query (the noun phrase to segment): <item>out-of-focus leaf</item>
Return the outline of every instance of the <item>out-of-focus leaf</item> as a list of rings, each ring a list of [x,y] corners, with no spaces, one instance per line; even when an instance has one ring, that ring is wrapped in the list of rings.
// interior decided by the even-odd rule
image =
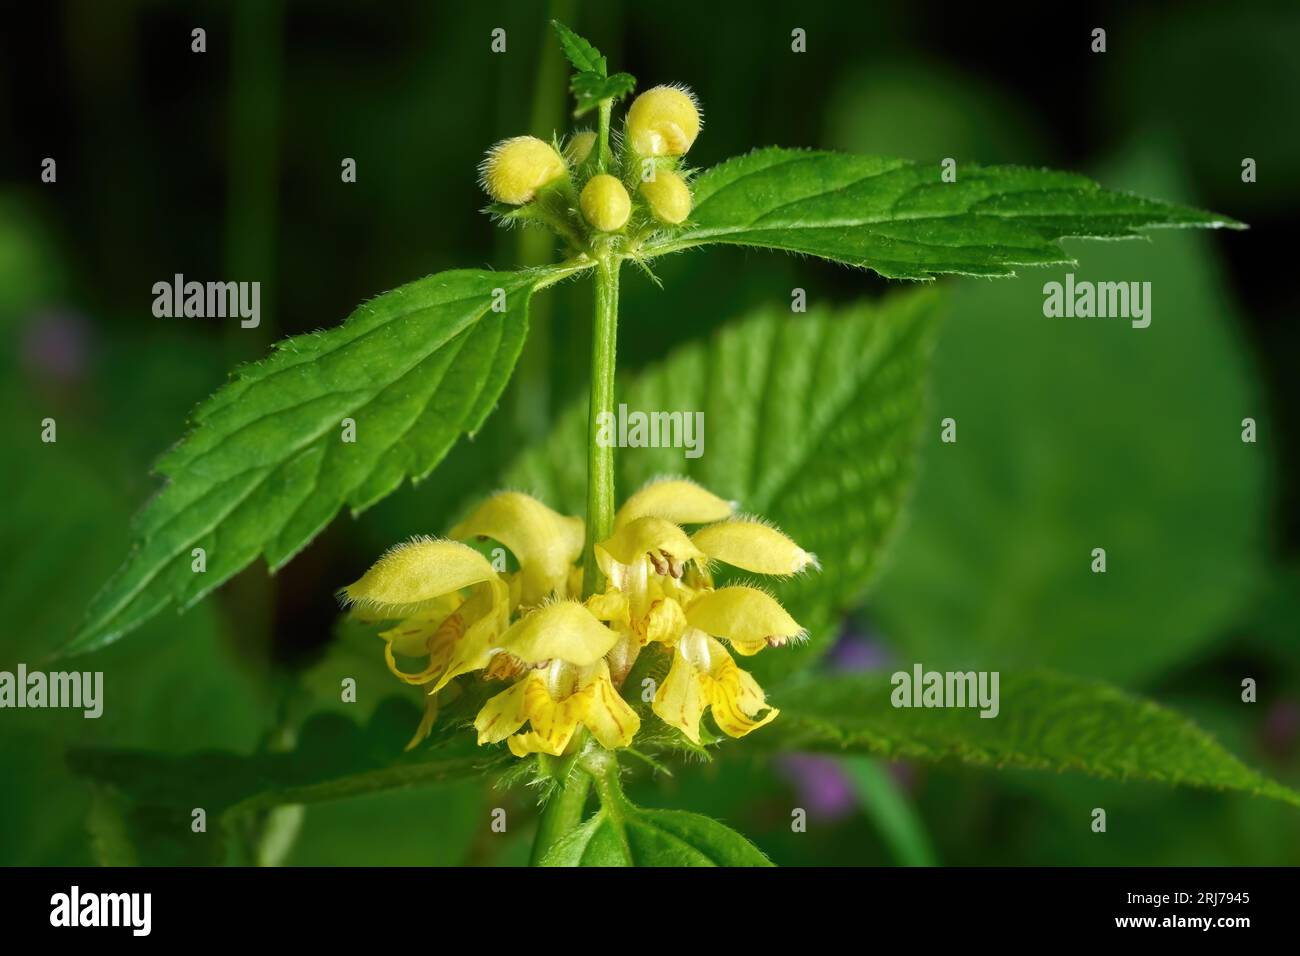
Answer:
[[[1065,237],[1126,238],[1153,227],[1242,227],[1228,217],[1105,189],[1077,174],[1010,166],[960,166],[954,182],[943,182],[941,166],[891,158],[769,148],[729,160],[703,174],[694,185],[695,204],[688,229],[648,241],[641,250],[650,257],[712,243],[764,247],[812,255],[874,271],[889,278],[926,279],[943,273],[980,276],[1011,276],[1016,266],[1070,263],[1057,240]]]
[[[1297,208],[1294,184],[1300,172],[1300,125],[1277,120],[1288,113],[1300,87],[1291,53],[1300,45],[1300,9],[1293,4],[1243,4],[1206,5],[1191,16],[1185,9],[1127,7],[1111,31],[1128,38],[1113,49],[1107,70],[1099,76],[1098,98],[1086,136],[1103,132],[1107,137],[1145,141],[1169,134],[1170,153],[1186,160],[1200,188],[1235,210],[1283,220]],[[1214,51],[1214,69],[1186,71],[1181,66],[1210,48]],[[1256,161],[1259,170],[1254,181],[1243,183],[1241,163],[1248,156]],[[1227,158],[1221,151],[1225,143],[1243,144],[1243,148]]]
[[[826,146],[838,151],[857,154],[904,155],[937,162],[943,157],[955,158],[960,168],[965,162],[1039,164],[1053,159],[1044,141],[1043,130],[1019,99],[981,75],[951,61],[910,58],[865,58],[838,80],[826,106]]]
[[[1128,319],[1045,318],[1042,286],[1065,277],[1057,270],[1004,283],[961,283],[952,291],[951,314],[936,351],[933,417],[922,438],[922,463],[909,525],[876,588],[873,611],[883,632],[911,660],[1009,671],[1041,667],[1129,684],[1186,658],[1239,620],[1263,573],[1278,438],[1232,315],[1236,312],[1203,236],[1164,235],[1151,244],[1092,245],[1075,273],[1077,281],[1151,282],[1151,326],[1133,329]],[[1150,191],[1179,194],[1179,185],[1166,167],[1136,160],[1106,177]],[[1242,419],[1257,419],[1259,441],[1242,443]],[[1091,572],[1094,548],[1106,549],[1106,573]],[[943,443],[940,422],[955,420],[957,442]]]
[[[875,825],[899,864],[905,866],[933,866],[937,864],[936,854],[924,825],[908,798],[890,776],[888,767],[876,758],[859,756],[846,758],[840,762],[852,783],[859,805]]]
[[[0,193],[0,329],[8,334],[30,308],[54,305],[54,296],[67,286],[67,271],[56,252],[56,244],[46,223],[19,196]]]
[[[632,410],[703,412],[705,428],[701,457],[685,458],[682,448],[620,448],[616,462],[620,500],[657,474],[685,474],[749,512],[771,519],[805,548],[821,556],[822,571],[775,583],[774,590],[811,635],[811,642],[746,660],[760,677],[790,671],[826,646],[837,612],[860,599],[890,538],[913,475],[913,454],[921,421],[938,297],[928,290],[917,290],[839,310],[815,309],[796,317],[776,308],[761,311],[704,342],[691,343],[633,377],[619,377],[619,401]],[[563,512],[584,512],[586,401],[569,406],[546,441],[525,453],[507,475],[507,485],[528,489]]]
[[[1101,683],[1044,673],[1000,675],[999,711],[993,718],[980,717],[980,707],[895,708],[890,698],[897,690],[886,675],[822,676],[802,679],[774,696],[782,715],[753,738],[761,746],[832,752],[852,751],[929,761],[954,759],[975,765],[1083,772],[1097,777],[1150,780],[1176,785],[1248,792],[1300,806],[1300,794],[1248,768],[1193,723],[1173,711]]]
[[[481,750],[463,728],[445,729],[433,742],[403,755],[402,746],[419,718],[413,707],[402,699],[389,699],[363,727],[337,714],[324,714],[306,721],[295,749],[288,752],[263,752],[245,756],[227,752],[198,752],[181,756],[108,749],[77,749],[68,754],[75,773],[104,784],[142,804],[158,806],[204,806],[212,814],[236,808],[240,811],[337,799],[370,792],[453,780],[483,774],[505,761],[502,753]]]
[[[67,756],[73,772],[93,782],[98,791],[111,794],[125,822],[125,830],[143,861],[154,863],[195,858],[216,862],[227,857],[230,839],[258,815],[283,806],[330,801],[367,794],[483,777],[507,762],[503,751],[485,751],[475,746],[474,738],[454,721],[446,721],[429,743],[405,754],[402,747],[419,718],[414,707],[397,697],[382,704],[364,727],[336,714],[322,714],[305,722],[295,748],[286,752],[258,752],[249,755],[212,751],[173,756],[149,752],[101,748],[73,749]],[[191,811],[202,807],[209,821],[206,833],[191,832]]]
[[[216,606],[206,604],[187,616],[181,635],[172,622],[151,621],[132,642],[111,647],[80,663],[78,669],[103,673],[101,717],[86,720],[80,710],[7,710],[0,749],[7,784],[0,788],[0,844],[6,864],[87,865],[94,847],[85,835],[90,793],[69,774],[63,754],[70,741],[84,747],[103,743],[175,753],[202,744],[240,749],[254,744],[270,716],[266,700],[254,692],[222,639]],[[121,555],[117,545],[126,533],[130,507],[114,477],[113,461],[120,456],[126,435],[160,407],[114,402],[111,410],[55,398],[37,390],[24,395],[16,378],[0,389],[0,402],[12,413],[0,419],[0,442],[8,449],[3,487],[7,506],[0,511],[0,552],[22,557],[9,562],[0,585],[0,612],[12,625],[0,639],[0,670],[12,671],[20,661],[32,669],[62,669],[47,662],[51,648],[77,625],[80,611]],[[46,414],[57,418],[58,442],[40,442],[40,421]],[[175,375],[177,370],[141,362],[135,369],[151,377]],[[107,839],[111,832],[97,827],[95,833]],[[91,813],[92,826],[102,821]]]

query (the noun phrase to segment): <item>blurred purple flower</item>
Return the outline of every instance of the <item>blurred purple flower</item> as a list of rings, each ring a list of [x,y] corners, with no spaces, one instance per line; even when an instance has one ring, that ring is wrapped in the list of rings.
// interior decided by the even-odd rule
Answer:
[[[1283,698],[1269,708],[1265,718],[1263,732],[1265,748],[1281,758],[1290,754],[1295,747],[1300,733],[1300,702],[1290,698]]]
[[[26,324],[21,345],[21,359],[24,369],[34,378],[58,384],[72,383],[82,378],[86,370],[91,337],[90,325],[82,315],[70,311],[54,309],[35,313]]]
[[[887,665],[891,656],[888,650],[873,632],[851,620],[846,620],[837,640],[828,653],[826,661],[831,670],[841,672],[857,672],[879,670]]]
[[[857,805],[852,783],[834,759],[818,755],[798,753],[790,753],[777,758],[778,771],[794,785],[801,805],[811,817],[828,822],[835,822],[855,814]]]
[[[779,772],[795,786],[801,803],[811,816],[829,822],[838,821],[857,813],[857,803],[853,783],[835,759],[813,754],[793,753],[780,757],[777,762]],[[827,654],[824,665],[831,671],[845,673],[879,671],[887,668],[893,656],[885,644],[870,627],[852,619],[846,619],[836,642]],[[915,770],[906,764],[893,763],[889,771],[903,788],[909,790],[915,786]]]

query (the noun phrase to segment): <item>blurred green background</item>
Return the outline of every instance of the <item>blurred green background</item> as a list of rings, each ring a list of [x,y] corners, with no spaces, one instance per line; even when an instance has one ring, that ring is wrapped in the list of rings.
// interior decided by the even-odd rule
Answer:
[[[126,553],[128,518],[155,488],[147,467],[181,432],[187,411],[276,338],[336,324],[360,301],[421,275],[448,268],[544,261],[547,242],[490,227],[475,172],[485,147],[505,136],[567,129],[566,71],[545,20],[564,18],[642,85],[684,81],[700,95],[707,123],[691,159],[702,167],[769,143],[968,162],[1042,164],[1088,172],[1107,186],[1200,205],[1249,222],[1246,234],[1160,234],[1140,243],[1067,243],[1082,278],[1151,280],[1153,327],[1044,321],[1040,287],[1063,268],[1004,281],[952,280],[934,380],[934,416],[959,420],[959,444],[940,446],[937,425],[922,443],[922,476],[896,551],[826,667],[1045,665],[1114,682],[1184,710],[1252,765],[1294,786],[1300,779],[1300,391],[1293,253],[1299,194],[1300,7],[1292,3],[1083,4],[1073,12],[998,13],[937,3],[617,3],[93,2],[5,5],[0,48],[0,438],[4,461],[0,526],[0,670],[38,662],[70,636],[88,599]],[[357,520],[344,516],[273,580],[257,565],[180,619],[169,616],[79,665],[104,671],[108,702],[98,722],[64,712],[0,711],[0,864],[92,863],[88,788],[65,770],[64,749],[83,744],[248,751],[288,732],[307,713],[337,704],[337,673],[375,672],[362,686],[396,693],[377,660],[331,643],[337,610],[332,594],[396,539],[446,529],[466,500],[491,489],[517,449],[541,438],[553,412],[585,388],[589,310],[585,287],[567,284],[538,299],[528,351],[495,417],[418,488],[405,488]],[[632,785],[640,803],[710,812],[745,833],[781,864],[1212,864],[1300,863],[1300,816],[1286,806],[1252,798],[1041,774],[749,756],[744,746],[722,747],[716,761]],[[531,794],[468,783],[307,808],[291,864],[502,864],[526,859],[531,822],[494,836],[486,824],[493,806],[530,821]],[[802,286],[812,302],[845,302],[889,287],[877,277],[774,254],[723,248],[661,262],[662,292],[632,273],[625,282],[619,361],[630,370]],[[152,286],[173,276],[262,281],[262,324],[152,317]],[[1082,576],[1070,561],[1102,543],[1112,554],[1107,577]],[[1236,440],[1245,416],[1260,422],[1257,445]],[[790,807],[809,809],[808,833],[790,832]],[[1091,833],[1089,812],[1107,807],[1109,834]],[[1258,680],[1259,703],[1240,703],[1241,678]],[[58,420],[58,444],[38,441],[42,418]],[[57,159],[57,184],[39,182],[42,158]],[[792,28],[807,30],[808,53],[790,53]],[[1107,29],[1107,53],[1089,52],[1093,27]],[[192,28],[207,29],[207,53],[190,52]],[[506,54],[489,51],[493,28],[507,30]],[[1242,158],[1257,160],[1258,182],[1241,182]],[[342,159],[356,159],[357,183],[340,182]]]

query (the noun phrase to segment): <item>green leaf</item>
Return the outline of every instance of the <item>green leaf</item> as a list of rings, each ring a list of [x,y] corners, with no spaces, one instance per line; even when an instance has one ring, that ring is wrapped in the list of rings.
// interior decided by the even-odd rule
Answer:
[[[449,719],[436,731],[430,743],[405,754],[402,749],[420,715],[404,698],[389,698],[364,726],[332,712],[315,716],[304,723],[295,749],[287,752],[264,751],[246,755],[222,751],[203,751],[177,756],[134,750],[87,748],[70,750],[67,758],[74,773],[107,788],[136,805],[159,808],[205,807],[209,815],[267,810],[278,806],[335,800],[375,792],[482,776],[507,761],[505,751],[486,751],[475,745],[473,736]]]
[[[1241,333],[1241,314],[1207,236],[1178,233],[1148,244],[1098,243],[1073,272],[1078,281],[1149,281],[1152,294],[1151,326],[1136,330],[1124,319],[1047,319],[1042,316],[1044,282],[1065,280],[1061,268],[1005,282],[957,283],[951,291],[951,314],[935,354],[933,420],[922,437],[920,474],[907,528],[874,590],[872,621],[909,660],[1005,671],[1047,669],[1134,686],[1204,654],[1211,642],[1232,637],[1268,570],[1271,527],[1275,527],[1277,428],[1270,415],[1260,372]],[[1162,195],[1183,196],[1186,191],[1165,162],[1147,150],[1111,170],[1110,177]],[[956,420],[957,442],[941,441],[939,418]],[[1107,572],[1092,574],[1092,548],[1106,548]],[[1240,440],[1245,416],[1257,420],[1259,442]]]
[[[783,688],[773,701],[782,709],[779,719],[752,738],[764,747],[832,752],[851,751],[930,761],[954,759],[974,765],[1082,772],[1098,777],[1148,780],[1177,785],[1249,792],[1300,806],[1300,794],[1249,769],[1202,730],[1177,713],[1104,684],[1046,673],[1014,674],[1000,674],[998,716],[982,719],[979,708],[900,708],[890,702],[895,688],[887,675],[822,676],[805,678]]]
[[[607,74],[607,62],[596,47],[558,20],[552,19],[551,24],[557,34],[565,56],[579,73],[593,73],[604,79]]]
[[[595,73],[577,73],[571,79],[570,88],[577,101],[574,116],[581,116],[595,108],[604,100],[612,100],[616,102],[632,92],[637,84],[635,78],[627,73],[621,72],[605,78]]]
[[[525,335],[528,300],[536,285],[564,272],[556,269],[509,273],[469,270],[440,273],[398,288],[362,306],[339,328],[284,340],[268,359],[243,367],[228,384],[196,409],[191,433],[160,460],[157,470],[170,480],[134,521],[135,549],[91,605],[85,624],[66,652],[86,652],[116,639],[168,606],[183,611],[262,554],[272,572],[282,566],[348,504],[355,515],[395,490],[407,476],[419,481],[435,467],[462,433],[474,434],[496,403],[517,359]],[[206,572],[191,570],[196,547],[206,553]],[[345,418],[355,423],[355,442],[343,441]],[[504,294],[505,311],[492,310],[499,294]]]
[[[565,55],[576,71],[570,81],[570,89],[577,103],[574,115],[581,116],[595,108],[604,100],[617,101],[627,95],[635,88],[636,79],[625,71],[609,76],[606,58],[589,42],[557,20],[551,20],[552,25],[558,36]]]
[[[691,343],[634,376],[620,375],[618,400],[631,410],[704,412],[706,441],[700,458],[685,458],[681,448],[624,448],[615,456],[620,501],[653,476],[685,474],[749,512],[767,517],[821,558],[822,571],[772,583],[778,596],[811,634],[810,642],[745,660],[759,679],[790,671],[820,651],[832,637],[837,613],[862,597],[894,529],[912,481],[914,456],[923,409],[938,297],[932,290],[908,290],[875,303],[861,303],[835,312],[819,307],[797,317],[779,308],[766,309],[720,332],[709,341]],[[584,513],[586,401],[581,400],[565,410],[548,440],[525,453],[506,475],[506,485],[531,491],[565,513]]]
[[[763,853],[740,834],[711,818],[686,811],[636,809],[617,820],[603,809],[556,844],[541,862],[542,866],[696,867],[709,866],[739,867],[772,865]]]
[[[694,185],[695,206],[688,229],[650,240],[641,248],[646,258],[710,243],[764,247],[808,254],[871,270],[890,278],[927,279],[942,273],[1008,277],[1016,266],[1071,262],[1056,241],[1064,237],[1129,238],[1146,228],[1184,226],[1243,228],[1230,218],[1104,189],[1085,177],[1069,173],[1010,166],[959,166],[956,182],[943,183],[940,163],[922,164],[900,159],[769,148],[724,162],[701,176]]]
[[[594,816],[559,840],[540,862],[541,866],[695,867],[710,866],[772,866],[767,857],[743,836],[711,817],[680,810],[652,810],[638,807],[626,798],[618,784],[616,766],[608,780],[596,782],[603,806]]]

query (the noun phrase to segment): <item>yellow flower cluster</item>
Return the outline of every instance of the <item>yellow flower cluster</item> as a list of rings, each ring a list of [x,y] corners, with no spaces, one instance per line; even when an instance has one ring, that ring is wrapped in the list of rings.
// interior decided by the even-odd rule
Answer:
[[[597,134],[591,131],[576,131],[562,149],[537,137],[523,136],[506,139],[490,149],[480,169],[483,188],[495,201],[514,206],[525,206],[539,199],[559,197],[563,215],[577,225],[605,235],[621,233],[641,208],[650,224],[679,225],[687,219],[692,207],[691,189],[677,168],[699,134],[702,121],[698,104],[689,89],[677,86],[659,86],[638,95],[627,112],[623,137],[623,151],[608,171],[597,153]],[[634,203],[629,184],[640,201]]]
[[[583,522],[557,513],[528,495],[504,491],[487,500],[444,539],[417,539],[392,549],[342,595],[361,615],[400,622],[382,633],[388,666],[401,680],[426,687],[426,714],[410,746],[427,736],[436,716],[436,695],[457,677],[477,671],[484,679],[510,681],[510,686],[487,701],[475,720],[480,745],[506,741],[513,754],[563,754],[581,726],[608,750],[629,745],[640,728],[640,718],[618,691],[642,649],[652,644],[671,654],[671,664],[653,699],[652,712],[698,744],[703,713],[709,709],[719,730],[740,738],[778,716],[753,678],[736,664],[731,652],[746,656],[800,637],[803,631],[778,602],[761,589],[744,585],[714,587],[710,564],[720,562],[760,575],[789,576],[816,564],[816,559],[779,531],[759,521],[733,515],[733,505],[685,479],[663,479],[641,488],[618,511],[612,536],[596,545],[596,555],[607,588],[581,601]],[[508,548],[518,561],[518,571],[499,574],[481,553],[462,542],[474,538],[491,538]],[[420,670],[401,670],[398,658],[424,658]],[[689,535],[682,526],[704,526]]]

